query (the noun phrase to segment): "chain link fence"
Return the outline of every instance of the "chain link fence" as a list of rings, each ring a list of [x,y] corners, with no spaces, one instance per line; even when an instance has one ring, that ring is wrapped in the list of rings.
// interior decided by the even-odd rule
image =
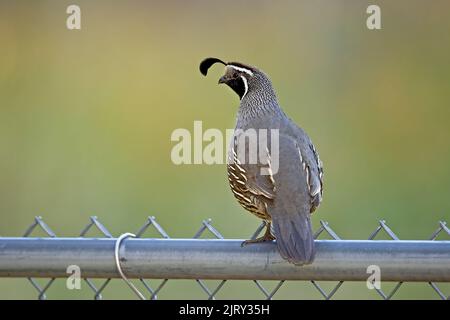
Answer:
[[[50,238],[58,239],[55,233],[44,221],[41,217],[35,217],[34,221],[24,233],[22,238],[0,238],[0,265],[2,259],[7,259],[1,253],[7,247],[1,242],[10,239],[17,239],[22,240],[26,238],[41,240],[46,238],[31,238],[39,228]],[[89,234],[96,230],[106,239],[115,239],[109,230],[102,224],[96,216],[91,216],[89,222],[80,233],[80,238],[60,238],[69,239],[82,244],[83,238],[88,239]],[[134,280],[140,282],[147,292],[143,293],[133,290],[141,298],[157,299],[159,294],[165,287],[168,281],[177,281],[178,275],[176,279],[163,278],[156,287],[151,286],[147,279],[141,278]],[[146,233],[152,228],[161,237],[161,241],[170,241],[170,237],[163,227],[156,220],[152,215],[137,232],[133,237],[143,239]],[[352,246],[352,240],[342,240],[326,221],[320,221],[320,226],[313,236],[317,239],[326,236],[332,240]],[[213,226],[211,219],[203,220],[198,231],[194,234],[193,239],[197,239],[208,235],[215,239],[226,240],[222,234]],[[215,299],[220,290],[226,285],[227,281],[234,281],[227,279],[221,280],[217,286],[209,287],[203,279],[194,279],[204,293],[206,299]],[[58,278],[53,276],[44,285],[40,285],[33,277],[21,273],[21,276],[26,277],[37,292],[37,299],[46,299],[48,290]],[[367,240],[375,240],[383,231],[392,242],[401,240],[387,224],[382,219]],[[268,290],[258,278],[250,280],[255,284],[255,289],[261,291],[265,298],[269,300],[275,297],[278,291],[288,280],[280,280],[273,289]],[[450,231],[445,222],[440,220],[437,228],[426,241],[411,241],[411,244],[434,242],[440,236],[450,237]],[[91,278],[83,278],[93,292],[95,299],[103,299],[102,294],[113,278],[108,276],[100,285],[95,285]],[[320,286],[316,279],[308,279],[324,299],[331,299],[341,287],[345,280],[341,280],[328,292]],[[381,298],[387,300],[393,298],[405,281],[399,281],[390,292],[385,292],[378,288],[374,288]],[[433,290],[436,294],[436,298],[445,300],[449,298],[434,281],[425,281]],[[251,237],[253,239],[259,236],[266,224],[262,223],[256,230]],[[450,241],[436,241],[444,243],[445,249],[444,254],[450,254]],[[0,267],[0,277],[16,277],[10,272],[2,272]],[[444,272],[450,272],[450,266],[444,267]],[[126,262],[126,258],[121,258],[121,262]],[[444,278],[450,278],[447,273]],[[128,279],[123,279],[128,282]]]

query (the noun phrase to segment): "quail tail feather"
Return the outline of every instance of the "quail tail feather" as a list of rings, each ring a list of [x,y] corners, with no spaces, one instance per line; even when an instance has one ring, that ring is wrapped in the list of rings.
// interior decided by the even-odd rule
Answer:
[[[300,265],[311,264],[315,257],[315,252],[314,239],[309,214],[286,215],[280,214],[273,215],[273,229],[276,239],[278,249],[282,257],[288,261],[296,265]]]

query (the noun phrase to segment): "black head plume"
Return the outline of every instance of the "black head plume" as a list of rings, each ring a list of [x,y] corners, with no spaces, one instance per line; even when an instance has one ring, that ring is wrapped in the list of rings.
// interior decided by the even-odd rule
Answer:
[[[205,76],[206,76],[209,69],[212,65],[216,63],[220,63],[224,65],[228,65],[225,62],[217,58],[210,57],[203,60],[200,64],[199,68],[201,73]]]

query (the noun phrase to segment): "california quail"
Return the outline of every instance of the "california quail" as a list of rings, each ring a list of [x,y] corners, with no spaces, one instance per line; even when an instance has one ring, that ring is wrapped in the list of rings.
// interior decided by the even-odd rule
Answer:
[[[323,169],[318,153],[307,134],[285,115],[278,102],[270,80],[261,70],[251,66],[235,62],[226,63],[216,58],[207,58],[200,63],[200,72],[206,76],[208,70],[214,63],[223,63],[226,67],[225,73],[218,82],[226,84],[240,96],[240,106],[238,111],[236,127],[229,151],[229,160],[227,165],[228,177],[231,189],[235,197],[244,208],[265,221],[267,228],[263,237],[253,240],[247,240],[243,244],[258,242],[276,240],[278,250],[283,258],[297,265],[311,264],[315,255],[314,242],[310,219],[310,215],[321,203],[323,191]],[[267,139],[266,163],[243,161],[238,155],[241,147],[248,153],[254,152],[241,136],[251,129],[258,131],[265,128],[268,132],[273,129],[278,130],[278,168],[274,171],[274,161],[271,147],[274,141]],[[268,174],[262,174],[262,167],[268,168]]]

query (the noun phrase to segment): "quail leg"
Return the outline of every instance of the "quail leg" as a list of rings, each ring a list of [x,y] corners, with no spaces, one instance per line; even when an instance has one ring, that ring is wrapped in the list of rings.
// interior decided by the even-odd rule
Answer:
[[[241,247],[242,247],[249,244],[265,242],[275,240],[275,237],[272,235],[271,230],[271,223],[267,223],[266,226],[266,230],[263,236],[260,237],[255,239],[246,240],[242,242]]]

